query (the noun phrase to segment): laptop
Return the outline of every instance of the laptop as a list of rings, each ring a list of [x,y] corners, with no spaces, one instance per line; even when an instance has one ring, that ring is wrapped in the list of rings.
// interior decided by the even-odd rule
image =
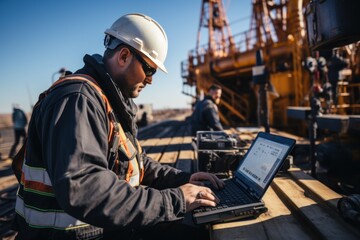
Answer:
[[[192,215],[195,223],[200,224],[231,221],[243,218],[257,217],[262,213],[268,211],[262,199],[265,193],[278,171],[293,148],[296,142],[294,139],[263,132],[259,132],[234,173],[232,178],[224,180],[225,184],[224,188],[218,191],[212,189],[221,202],[215,207],[201,207],[193,210]]]

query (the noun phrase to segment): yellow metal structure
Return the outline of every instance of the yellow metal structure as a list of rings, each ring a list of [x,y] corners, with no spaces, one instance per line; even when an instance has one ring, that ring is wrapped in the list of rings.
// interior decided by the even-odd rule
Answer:
[[[309,95],[311,91],[312,77],[303,64],[305,59],[312,54],[308,47],[303,9],[310,0],[252,0],[252,13],[250,29],[244,33],[232,35],[223,4],[221,0],[202,0],[202,7],[196,48],[189,53],[187,61],[182,62],[183,94],[192,96],[195,100],[207,92],[207,88],[215,82],[223,87],[223,96],[219,106],[220,118],[223,123],[230,126],[257,125],[258,97],[258,90],[252,79],[252,69],[256,63],[256,51],[262,49],[265,64],[269,74],[268,95],[269,122],[272,127],[281,128],[297,124],[290,121],[287,117],[287,106],[309,106]],[[200,46],[200,32],[204,29],[208,31],[208,43]]]

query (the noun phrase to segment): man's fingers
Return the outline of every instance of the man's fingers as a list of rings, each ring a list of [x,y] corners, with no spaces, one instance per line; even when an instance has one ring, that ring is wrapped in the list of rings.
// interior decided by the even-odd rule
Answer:
[[[210,188],[202,186],[200,186],[189,183],[184,185],[180,186],[180,188],[184,195],[186,203],[186,206],[187,212],[191,211],[196,208],[202,206],[206,207],[207,206],[216,206],[219,201],[219,200],[215,195]]]
[[[210,174],[209,182],[210,181],[212,185],[213,187],[214,185],[215,189],[220,189],[224,187],[224,182],[217,177],[216,175],[212,174]]]
[[[194,181],[191,183],[199,186],[205,186],[205,183],[201,181]]]
[[[215,207],[217,204],[216,202],[206,199],[198,199],[194,202],[199,206],[194,207],[196,208],[202,206],[211,206]]]
[[[203,199],[213,201],[211,202],[219,203],[219,199],[217,197],[211,190],[212,189],[206,188],[204,188],[204,190],[198,192],[197,196],[195,197],[198,199]]]
[[[215,174],[211,173],[203,172],[197,172],[192,175],[190,179],[190,183],[202,186],[207,185],[203,183],[207,182],[206,181],[210,183],[216,189],[220,189],[224,187],[224,184],[222,180],[218,178]]]

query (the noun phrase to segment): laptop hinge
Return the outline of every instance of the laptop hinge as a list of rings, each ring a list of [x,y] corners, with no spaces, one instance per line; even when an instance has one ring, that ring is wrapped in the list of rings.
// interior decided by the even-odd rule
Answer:
[[[242,189],[249,193],[250,193],[251,196],[254,197],[254,193],[255,194],[253,190],[254,189],[249,188],[249,186],[248,186],[238,178],[235,178],[237,184],[238,183],[241,187]]]
[[[248,189],[248,190],[250,194],[253,198],[258,199],[258,197],[255,191],[251,188]]]
[[[247,188],[246,184],[245,184],[238,178],[236,177],[234,178],[237,184],[238,184],[244,189],[248,190],[248,186]]]
[[[254,189],[253,189],[249,187],[245,184],[239,179],[237,178],[235,178],[236,182],[244,189],[250,194],[250,196],[254,198],[254,199],[258,199],[259,198]]]

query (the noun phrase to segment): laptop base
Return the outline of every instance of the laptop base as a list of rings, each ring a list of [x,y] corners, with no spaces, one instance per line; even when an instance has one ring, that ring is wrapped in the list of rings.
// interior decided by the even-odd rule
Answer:
[[[196,224],[216,223],[220,223],[233,221],[237,220],[253,218],[257,218],[261,213],[267,212],[268,208],[264,205],[260,205],[262,206],[250,207],[243,209],[236,209],[229,211],[216,213],[216,211],[215,211],[210,215],[207,213],[205,214],[201,212],[197,212],[193,214],[193,219]]]

